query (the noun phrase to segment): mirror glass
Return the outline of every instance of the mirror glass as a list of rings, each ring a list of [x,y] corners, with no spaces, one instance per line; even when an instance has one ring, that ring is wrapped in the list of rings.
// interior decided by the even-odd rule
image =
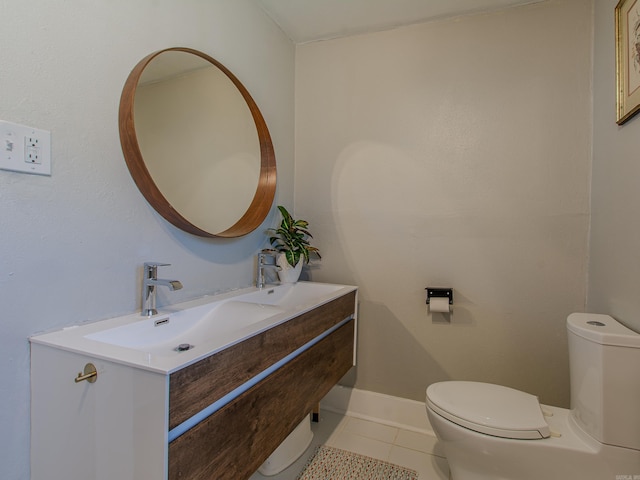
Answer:
[[[132,72],[123,91],[120,116],[121,138],[126,161],[138,187],[155,209],[174,225],[201,236],[235,237],[246,234],[258,227],[269,211],[275,192],[275,158],[267,127],[257,107],[244,87],[225,67],[203,53],[188,49],[175,48],[154,53],[141,61]]]

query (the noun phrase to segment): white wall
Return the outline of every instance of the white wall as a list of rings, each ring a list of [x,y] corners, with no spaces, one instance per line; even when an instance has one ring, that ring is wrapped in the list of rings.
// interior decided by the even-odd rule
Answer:
[[[423,24],[395,30],[298,46],[296,50],[296,161],[295,194],[296,216],[308,219],[323,256],[322,267],[313,272],[313,278],[360,285],[359,365],[356,374],[345,381],[364,389],[423,401],[426,385],[444,379],[465,379],[501,383],[538,394],[543,402],[568,406],[568,364],[565,325],[567,314],[585,308],[591,136],[591,1],[580,0],[553,0],[489,14]],[[424,287],[440,285],[454,287],[456,304],[451,322],[427,314]]]
[[[273,138],[278,164],[279,185],[276,203],[293,204],[293,113],[294,47],[266,16],[248,0],[181,1],[117,0],[106,2],[0,0],[0,62],[0,119],[52,131],[53,176],[43,177],[0,171],[0,305],[2,309],[0,344],[0,479],[29,479],[29,335],[43,331],[132,312],[140,309],[141,263],[151,260],[172,263],[160,275],[181,280],[185,288],[178,292],[159,292],[159,303],[167,304],[213,292],[251,285],[254,277],[254,253],[268,244],[263,228],[239,240],[202,239],[180,232],[153,211],[135,187],[124,162],[118,136],[118,106],[121,89],[131,69],[146,54],[166,47],[183,46],[199,49],[221,61],[244,83],[261,109]],[[265,223],[275,222],[274,213]],[[77,372],[68,372],[70,381]]]
[[[636,331],[640,331],[640,263],[638,251],[640,244],[640,190],[638,180],[640,176],[640,116],[636,116],[622,126],[615,124],[616,85],[615,81],[614,12],[617,0],[596,0],[595,4],[594,107],[593,174],[591,208],[592,213],[589,276],[588,307],[590,311],[610,314]]]

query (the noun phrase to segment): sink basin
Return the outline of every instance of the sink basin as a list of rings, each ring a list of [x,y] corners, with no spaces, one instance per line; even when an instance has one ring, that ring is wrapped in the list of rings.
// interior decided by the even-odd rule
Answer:
[[[211,338],[223,336],[230,332],[239,330],[283,312],[281,308],[271,305],[250,303],[232,300],[223,302],[202,305],[166,315],[159,315],[125,325],[89,334],[84,338],[118,346],[136,349],[142,349],[150,353],[157,353],[175,348],[181,344],[197,345],[208,342]]]
[[[297,283],[272,286],[259,290],[254,287],[207,296],[162,308],[157,315],[150,318],[142,317],[137,313],[64,328],[60,330],[33,336],[30,341],[123,364],[163,373],[170,373],[258,334],[332,300],[355,290],[355,286],[327,284],[312,282]]]
[[[316,304],[318,300],[330,295],[345,287],[340,285],[306,282],[299,282],[294,284],[284,284],[265,288],[261,290],[239,296],[237,300],[248,303],[258,304],[266,306],[276,306],[286,309],[301,307],[311,303]]]

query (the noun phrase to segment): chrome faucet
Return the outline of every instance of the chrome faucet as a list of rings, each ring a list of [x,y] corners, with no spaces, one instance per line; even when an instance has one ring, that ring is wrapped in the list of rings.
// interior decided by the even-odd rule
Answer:
[[[257,288],[262,289],[266,284],[264,272],[265,269],[274,269],[278,271],[282,269],[276,263],[276,257],[278,252],[274,250],[268,249],[264,249],[258,253],[257,268],[257,275],[256,284]],[[266,263],[267,258],[273,258],[273,263]]]
[[[141,316],[150,317],[157,314],[156,305],[156,286],[166,286],[172,291],[183,289],[183,286],[179,280],[173,280],[157,279],[157,268],[161,266],[169,266],[170,264],[151,262],[145,262],[144,265],[143,290],[142,301],[142,309]]]

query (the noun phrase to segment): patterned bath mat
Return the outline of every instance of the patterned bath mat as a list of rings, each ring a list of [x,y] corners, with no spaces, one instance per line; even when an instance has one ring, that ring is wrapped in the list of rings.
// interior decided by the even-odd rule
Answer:
[[[418,480],[418,472],[383,461],[324,445],[320,445],[296,480]]]

